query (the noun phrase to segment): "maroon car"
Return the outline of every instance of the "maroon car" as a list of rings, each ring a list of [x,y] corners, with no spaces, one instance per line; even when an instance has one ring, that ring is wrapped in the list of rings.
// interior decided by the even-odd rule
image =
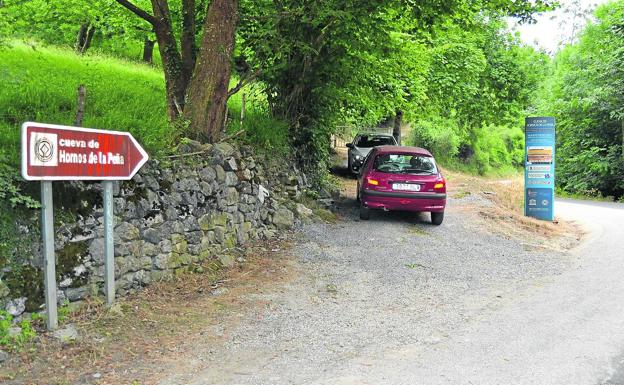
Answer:
[[[431,220],[434,225],[440,225],[443,221],[446,202],[446,183],[444,178],[441,174],[432,155],[427,150],[416,147],[388,146],[374,147],[365,160],[358,178],[357,198],[360,202],[360,218],[366,220],[370,218],[370,209],[380,209],[385,211],[394,210],[431,213]]]

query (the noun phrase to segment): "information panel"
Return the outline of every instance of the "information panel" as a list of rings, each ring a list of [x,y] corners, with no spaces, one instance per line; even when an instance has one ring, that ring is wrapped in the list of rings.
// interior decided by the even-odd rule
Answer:
[[[525,215],[543,220],[554,221],[554,197],[555,175],[555,119],[551,117],[526,117],[525,122]]]

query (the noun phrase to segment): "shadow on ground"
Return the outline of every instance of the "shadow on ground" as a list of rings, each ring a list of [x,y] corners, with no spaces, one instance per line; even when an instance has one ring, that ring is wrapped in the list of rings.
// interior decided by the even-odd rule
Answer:
[[[339,214],[347,221],[354,221],[359,222],[359,202],[355,199],[357,182],[357,176],[349,171],[345,159],[338,159],[334,165],[330,169],[331,174],[340,179],[341,183],[341,193],[340,198],[336,203]],[[428,213],[420,213],[392,211],[386,212],[379,210],[373,210],[369,221],[374,222],[383,223],[396,222],[412,224],[425,223],[430,224],[430,218]]]

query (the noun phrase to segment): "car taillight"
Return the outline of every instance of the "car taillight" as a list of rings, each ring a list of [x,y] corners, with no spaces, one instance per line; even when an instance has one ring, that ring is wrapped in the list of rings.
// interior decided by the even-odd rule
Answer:
[[[367,182],[369,185],[373,185],[375,186],[379,185],[379,181],[376,180],[371,178],[366,178]]]
[[[440,177],[436,182],[434,186],[435,191],[436,190],[440,190],[445,189],[446,183],[444,178],[442,177]]]

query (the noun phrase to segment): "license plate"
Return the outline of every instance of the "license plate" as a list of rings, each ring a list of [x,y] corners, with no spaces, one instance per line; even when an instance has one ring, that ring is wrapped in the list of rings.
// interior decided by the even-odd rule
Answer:
[[[396,184],[395,182],[392,186],[393,190],[413,191],[420,191],[421,186],[418,184],[397,183]]]

